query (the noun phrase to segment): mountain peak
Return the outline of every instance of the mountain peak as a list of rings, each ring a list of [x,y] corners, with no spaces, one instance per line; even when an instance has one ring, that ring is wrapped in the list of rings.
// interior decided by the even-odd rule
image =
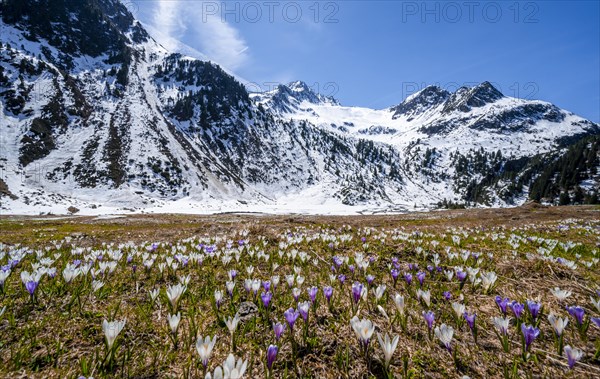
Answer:
[[[504,97],[505,96],[488,81],[485,81],[473,87],[462,87],[452,94],[446,103],[442,112],[445,113],[449,113],[455,110],[458,110],[462,112],[469,112],[473,108],[481,107],[487,104],[492,103]]]
[[[504,97],[504,95],[488,81],[484,81],[484,82],[472,88],[472,99],[475,101],[479,100],[485,103],[492,102]]]
[[[313,92],[310,88],[304,81],[297,80],[287,84],[286,87],[296,92],[309,91]]]
[[[258,103],[262,103],[266,104],[271,108],[282,113],[288,113],[296,111],[302,102],[307,102],[316,105],[340,105],[338,101],[333,97],[320,94],[316,85],[317,90],[302,81],[297,80],[286,84],[280,84],[274,89],[270,91],[261,93],[254,93],[251,97],[255,99]]]
[[[324,95],[320,93],[320,87],[318,83],[315,83],[312,87],[303,81],[298,80],[288,83],[286,87],[293,92],[297,94],[303,94],[299,96],[295,96],[299,101],[306,100],[314,104],[321,104],[340,105],[338,101],[333,97]]]
[[[413,119],[413,118],[422,114],[428,110],[436,107],[446,101],[450,95],[450,93],[436,85],[430,85],[409,96],[399,105],[390,109],[394,112],[393,117],[395,119],[405,116],[409,120]]]

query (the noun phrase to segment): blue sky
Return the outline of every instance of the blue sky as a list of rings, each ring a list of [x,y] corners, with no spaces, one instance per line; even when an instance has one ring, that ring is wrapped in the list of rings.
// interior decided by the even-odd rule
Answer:
[[[522,2],[448,1],[241,1],[157,0],[123,0],[165,46],[176,49],[175,40],[179,40],[252,84],[253,88],[268,89],[276,82],[302,80],[327,95],[334,95],[342,104],[382,108],[397,104],[405,97],[429,84],[436,84],[449,90],[487,80],[493,83],[506,95],[548,101],[596,122],[600,121],[600,3],[596,1],[526,1]]]

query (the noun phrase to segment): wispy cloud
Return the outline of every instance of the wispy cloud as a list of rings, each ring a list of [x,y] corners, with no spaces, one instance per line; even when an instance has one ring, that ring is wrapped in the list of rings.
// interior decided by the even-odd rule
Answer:
[[[249,60],[249,47],[237,29],[220,17],[220,10],[213,12],[203,12],[204,8],[202,1],[191,1],[159,0],[155,4],[153,19],[153,26],[161,34],[167,38],[160,42],[166,47],[172,49],[177,46],[174,40],[180,41],[200,51],[210,59],[230,70],[236,70]],[[221,3],[211,2],[211,6]]]
[[[180,39],[184,34],[187,29],[180,16],[182,3],[178,1],[160,0],[155,3],[153,15],[153,26],[161,35],[161,42],[166,48],[171,49],[176,48],[176,40]]]

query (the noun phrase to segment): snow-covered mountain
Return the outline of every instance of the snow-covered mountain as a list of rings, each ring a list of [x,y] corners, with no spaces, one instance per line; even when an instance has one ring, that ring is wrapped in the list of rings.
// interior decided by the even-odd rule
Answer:
[[[561,193],[574,194],[577,186],[588,197],[598,192],[597,162],[599,126],[548,103],[506,97],[487,82],[472,88],[461,88],[453,94],[433,86],[414,94],[393,108],[381,110],[342,106],[336,99],[321,95],[301,81],[279,86],[270,92],[249,94],[245,86],[215,64],[169,51],[156,42],[118,0],[6,0],[0,4],[2,13],[0,47],[0,199],[2,212],[64,212],[70,205],[89,213],[112,212],[133,209],[151,211],[217,211],[234,210],[342,212],[434,207],[443,202],[506,206],[525,202],[533,185],[541,187],[544,198],[557,199]],[[556,162],[580,144],[575,154],[585,154],[586,165],[577,168],[577,178],[554,188],[558,176],[547,172],[548,163]]]
[[[310,112],[310,105],[340,105],[338,101],[332,97],[324,96],[310,88],[305,82],[299,81],[295,81],[286,85],[280,84],[274,89],[270,91],[259,93],[251,93],[250,96],[256,103],[267,107],[271,110],[280,115],[285,113]]]

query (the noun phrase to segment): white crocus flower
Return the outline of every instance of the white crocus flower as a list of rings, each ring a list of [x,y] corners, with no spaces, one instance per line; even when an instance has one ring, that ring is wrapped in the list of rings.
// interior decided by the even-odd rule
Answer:
[[[440,325],[442,326],[435,327],[434,332],[436,336],[445,346],[450,351],[452,338],[453,338],[454,330],[451,326],[444,324]]]
[[[254,293],[257,293],[261,286],[261,280],[259,279],[255,279],[252,281],[252,285],[251,288]]]
[[[167,296],[172,306],[174,312],[177,308],[177,305],[179,300],[186,290],[186,286],[185,286],[181,284],[175,284],[177,285],[169,286],[167,289]]]
[[[181,320],[181,315],[179,311],[176,315],[168,315],[168,321],[170,329],[173,334],[176,334],[179,324]]]
[[[286,275],[285,278],[287,283],[289,287],[292,287],[294,283],[294,275]]]
[[[499,317],[493,317],[492,319],[496,328],[498,329],[501,334],[507,334],[509,327],[511,318],[509,317],[505,318]]]
[[[91,284],[91,285],[93,292],[97,292],[99,290],[104,286],[104,282],[97,280],[93,280]]]
[[[223,378],[227,379],[241,379],[244,375],[247,368],[247,360],[244,361],[240,358],[236,361],[235,357],[230,353],[228,357],[223,364]]]
[[[105,319],[103,322],[102,326],[105,336],[107,345],[109,350],[112,348],[117,337],[120,333],[126,324],[126,320],[109,322]]]
[[[564,330],[568,324],[569,320],[566,316],[563,320],[563,318],[558,317],[552,313],[551,312],[548,316],[548,320],[551,325],[558,336],[561,336]]]
[[[448,281],[452,281],[454,275],[454,271],[450,270],[445,270],[444,273]]]
[[[204,337],[206,338],[199,337],[196,342],[196,349],[202,363],[204,367],[207,367],[210,358],[212,354],[212,351],[216,342],[216,335],[212,339],[208,336]]]
[[[386,311],[385,310],[381,305],[377,305],[377,308],[381,315],[385,317],[387,319],[389,319],[389,316],[388,316]]]
[[[231,281],[227,281],[226,284],[226,289],[228,293],[233,293],[234,288],[235,286],[235,282]]]
[[[233,335],[236,330],[240,320],[238,313],[233,318],[229,317],[225,322],[228,329],[231,335]]]
[[[78,269],[74,269],[70,267],[66,267],[63,271],[63,277],[66,283],[70,283],[73,280],[78,276],[80,271]]]
[[[394,336],[392,340],[390,340],[390,336],[386,333],[384,339],[379,332],[377,335],[379,343],[383,351],[384,355],[385,367],[389,367],[390,362],[399,342],[399,335]]]
[[[381,300],[384,294],[386,289],[386,285],[384,284],[383,284],[374,289],[373,288],[373,292],[377,301]]]
[[[280,282],[280,276],[278,275],[273,275],[271,278],[272,286],[273,284],[274,288],[278,287]]]
[[[483,273],[480,275],[482,282],[484,292],[487,293],[494,287],[494,285],[498,278],[497,274],[494,272],[490,271],[490,272]]]
[[[190,283],[191,277],[189,274],[184,276],[179,277],[179,281],[183,286],[187,286]]]
[[[562,290],[558,287],[553,288],[555,289],[551,289],[551,292],[557,299],[558,300],[562,302],[563,301],[570,296],[571,296],[572,292],[567,290]]]
[[[244,282],[244,288],[246,291],[250,291],[252,288],[253,280],[251,279],[245,279]]]
[[[598,311],[600,314],[600,299],[595,300],[593,297],[590,297],[590,300],[591,302]]]
[[[6,280],[10,274],[11,272],[11,270],[8,270],[4,271],[0,270],[0,287],[3,287]]]
[[[394,302],[396,307],[398,311],[401,315],[404,315],[405,311],[405,300],[403,296],[399,294],[396,294],[394,298]]]
[[[417,297],[423,301],[428,307],[430,306],[431,298],[431,294],[429,290],[423,291],[425,290],[418,289],[417,292]]]
[[[159,291],[158,289],[154,289],[149,291],[149,294],[152,302],[154,303],[158,297],[159,293]]]
[[[463,315],[466,309],[465,305],[460,303],[454,302],[452,303],[452,307],[456,315],[456,317],[460,319]]]
[[[215,290],[214,293],[215,302],[218,304],[222,303],[223,299],[223,292],[220,290]]]
[[[374,332],[374,326],[372,322],[366,318],[361,320],[355,315],[350,321],[352,327],[358,339],[365,345],[369,342]]]

